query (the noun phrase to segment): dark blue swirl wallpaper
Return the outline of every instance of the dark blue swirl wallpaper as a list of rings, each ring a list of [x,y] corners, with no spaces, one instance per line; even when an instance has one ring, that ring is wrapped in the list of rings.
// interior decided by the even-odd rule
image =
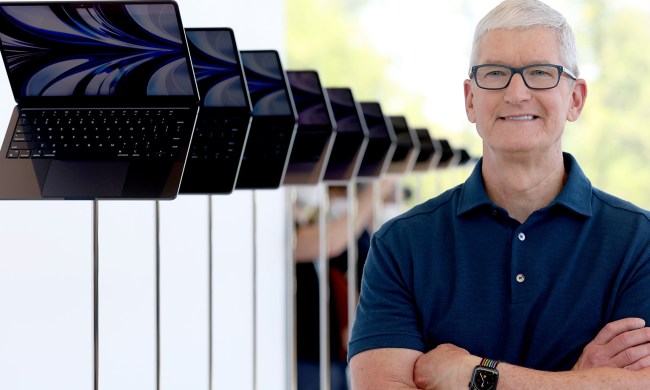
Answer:
[[[228,29],[187,29],[186,33],[190,50],[193,66],[201,97],[202,105],[206,107],[248,107],[248,102],[244,83],[242,66],[240,65],[232,30]]]
[[[313,71],[288,71],[287,75],[291,90],[298,114],[298,125],[306,125],[333,126],[332,119],[330,115],[330,111],[327,105],[317,72]]]
[[[253,116],[285,116],[294,115],[291,105],[288,88],[283,76],[283,72],[277,51],[242,51],[241,56],[244,67],[247,83],[253,106]]]
[[[354,133],[355,132],[362,133],[363,131],[362,125],[359,117],[359,113],[351,91],[349,88],[327,88],[327,92],[335,119],[337,123],[337,133],[348,132]]]
[[[379,104],[374,102],[362,102],[360,104],[368,129],[370,138],[391,138],[387,127],[386,120]]]
[[[177,8],[171,3],[103,2],[41,4],[30,4],[26,2],[0,5],[0,38],[11,84],[18,97],[47,96],[57,97],[76,96],[118,96],[133,99],[146,96],[195,96],[194,80],[186,48],[183,42]]]

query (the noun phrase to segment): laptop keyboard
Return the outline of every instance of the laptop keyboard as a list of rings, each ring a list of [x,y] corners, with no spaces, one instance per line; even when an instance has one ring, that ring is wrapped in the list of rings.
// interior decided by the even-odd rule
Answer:
[[[181,109],[120,109],[42,110],[22,109],[7,156],[10,158],[105,159],[146,158],[163,159],[176,157],[182,148],[188,129],[187,122],[194,121],[194,111]]]
[[[287,156],[287,151],[290,141],[291,134],[286,130],[287,125],[272,125],[272,124],[255,134],[255,137],[249,137],[247,142],[246,149],[244,156],[244,161],[269,162],[274,162],[279,160],[284,161]]]
[[[249,118],[230,117],[211,115],[205,115],[199,114],[199,116],[193,137],[188,158],[194,160],[214,160],[225,161],[236,160],[240,158],[246,135],[248,130]]]

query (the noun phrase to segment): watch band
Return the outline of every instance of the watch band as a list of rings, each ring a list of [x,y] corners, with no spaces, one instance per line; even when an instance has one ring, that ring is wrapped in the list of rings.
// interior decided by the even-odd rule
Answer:
[[[485,358],[483,358],[480,363],[480,366],[484,366],[495,369],[497,366],[499,362],[499,361],[491,359]]]

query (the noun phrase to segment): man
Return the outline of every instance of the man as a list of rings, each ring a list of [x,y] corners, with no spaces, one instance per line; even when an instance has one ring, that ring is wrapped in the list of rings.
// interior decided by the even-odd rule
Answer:
[[[592,187],[573,157],[562,151],[562,136],[566,122],[579,118],[587,95],[586,82],[578,77],[573,33],[562,15],[538,0],[506,0],[485,16],[476,28],[469,79],[464,82],[466,113],[483,140],[483,156],[466,182],[387,223],[373,236],[370,253],[364,269],[360,300],[349,349],[353,389],[452,389],[650,389],[650,330],[644,324],[650,320],[650,213]]]

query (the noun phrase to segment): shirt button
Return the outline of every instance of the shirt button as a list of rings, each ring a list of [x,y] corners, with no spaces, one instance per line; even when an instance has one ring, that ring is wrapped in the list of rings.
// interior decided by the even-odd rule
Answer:
[[[525,234],[522,232],[518,234],[518,238],[520,241],[524,241],[526,238]]]
[[[525,281],[525,275],[523,274],[518,274],[516,277],[517,282],[522,283]]]

